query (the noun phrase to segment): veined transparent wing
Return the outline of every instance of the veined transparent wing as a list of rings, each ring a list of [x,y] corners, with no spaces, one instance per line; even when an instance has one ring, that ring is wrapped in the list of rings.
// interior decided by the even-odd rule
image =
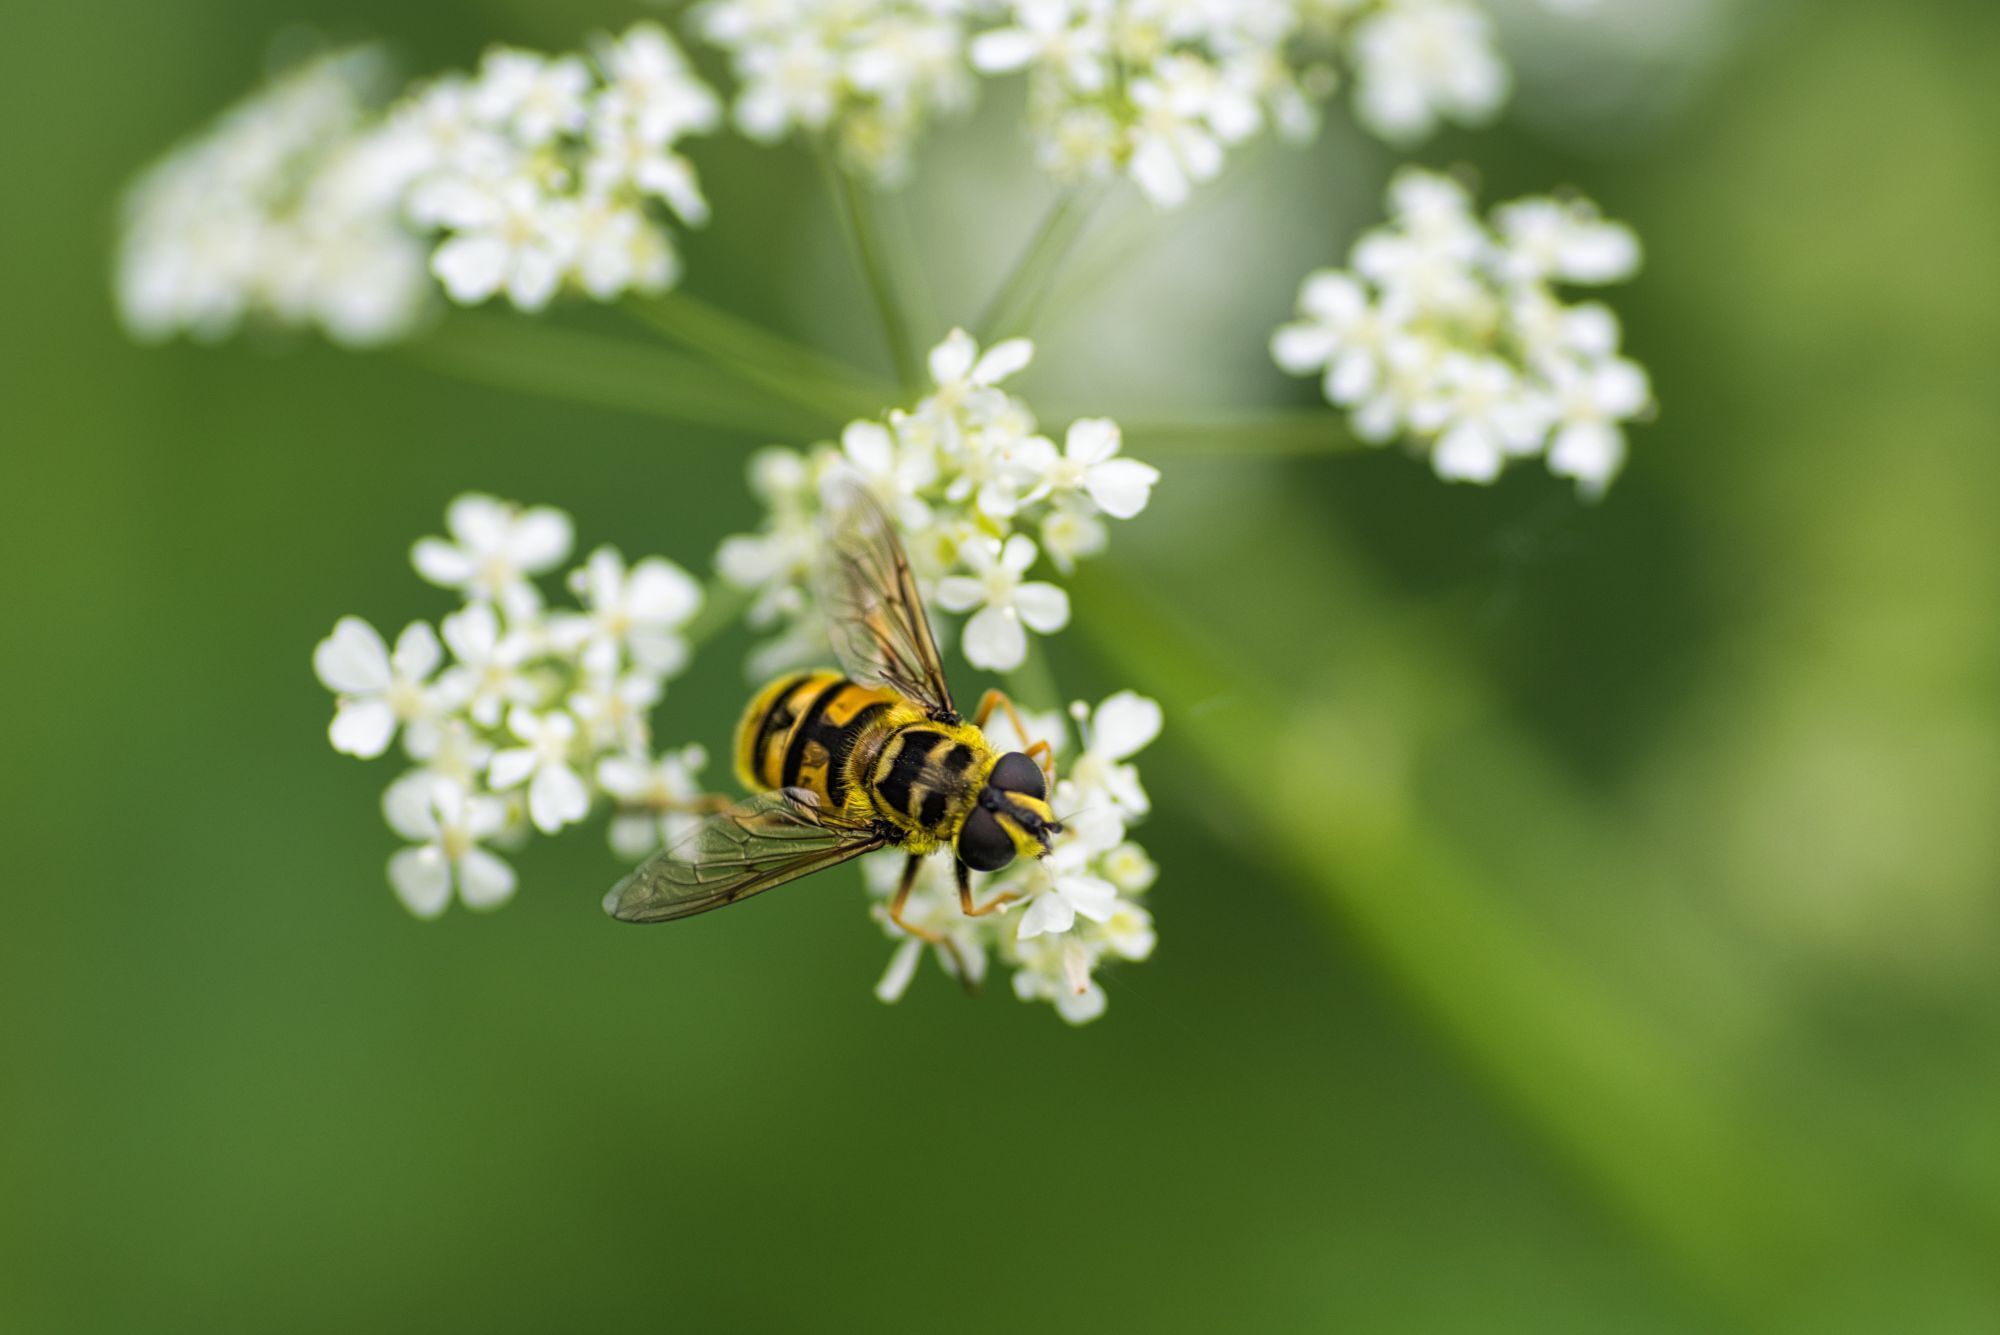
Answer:
[[[856,825],[820,807],[814,794],[798,788],[759,795],[725,812],[708,817],[680,843],[653,856],[618,883],[604,900],[605,911],[618,920],[643,923],[669,921],[717,909],[887,845],[888,840],[871,826]]]
[[[834,648],[844,670],[856,681],[895,690],[937,720],[956,722],[958,718],[917,584],[893,524],[877,502],[857,484],[847,481],[834,484],[829,496],[827,529],[831,553],[820,589]]]

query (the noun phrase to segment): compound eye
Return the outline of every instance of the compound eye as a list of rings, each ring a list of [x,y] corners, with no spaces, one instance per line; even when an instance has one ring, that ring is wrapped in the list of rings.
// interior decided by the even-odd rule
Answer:
[[[1045,777],[1040,767],[1024,753],[1013,752],[1003,755],[997,762],[988,779],[989,786],[1004,791],[1019,793],[1038,799],[1046,799]]]
[[[972,870],[982,872],[996,871],[1008,865],[1017,855],[1013,841],[992,812],[984,808],[975,808],[963,826],[957,840],[957,850],[960,860]]]

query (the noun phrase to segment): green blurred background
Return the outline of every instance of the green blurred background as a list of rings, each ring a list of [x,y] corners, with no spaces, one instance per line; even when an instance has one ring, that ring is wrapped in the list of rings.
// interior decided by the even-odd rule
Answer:
[[[1169,732],[1148,757],[1160,953],[1111,977],[1110,1016],[1080,1032],[1000,995],[966,1003],[931,973],[894,1009],[869,995],[887,948],[840,880],[671,931],[617,929],[595,907],[617,866],[587,833],[535,848],[505,912],[415,924],[387,891],[377,797],[389,771],[331,754],[310,647],[346,611],[388,627],[446,610],[404,562],[452,494],[473,487],[571,509],[583,538],[698,563],[755,515],[739,475],[750,439],[451,380],[407,354],[356,356],[264,337],[218,349],[130,347],[112,322],[105,278],[114,197],[129,173],[245,89],[286,24],[397,39],[418,71],[466,62],[496,37],[557,48],[633,12],[615,4],[166,1],[15,10],[8,41],[7,423],[0,484],[10,650],[0,660],[7,910],[0,936],[0,1331],[700,1330],[2000,1331],[2000,457],[1993,357],[2000,342],[2000,12],[1988,3],[1725,5],[1672,54],[1522,51],[1523,96],[1501,127],[1427,145],[1423,162],[1477,164],[1493,198],[1577,182],[1646,238],[1647,272],[1614,300],[1665,404],[1606,503],[1586,509],[1530,468],[1492,490],[1444,487],[1401,456],[1271,458],[1235,437],[1169,456],[1155,505],[1087,579],[1055,663],[1075,695],[1135,684],[1168,702]],[[1138,420],[1311,400],[1260,351],[1305,269],[1340,258],[1394,161],[1337,125],[1313,150],[1256,155],[1170,227],[1106,218],[1047,317],[1033,401]],[[869,319],[804,156],[697,145],[719,221],[690,244],[691,289],[722,306],[879,365]],[[938,137],[905,218],[935,327],[966,318],[1040,206],[998,98],[974,125]],[[670,694],[661,733],[721,742],[740,703],[739,642],[723,642]]]

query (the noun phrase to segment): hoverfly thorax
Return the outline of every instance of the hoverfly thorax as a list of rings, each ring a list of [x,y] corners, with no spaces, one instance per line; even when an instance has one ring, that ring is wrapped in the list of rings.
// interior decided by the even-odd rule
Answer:
[[[1020,856],[1042,857],[1049,852],[1051,837],[1062,829],[1046,801],[1047,791],[1043,771],[1025,754],[1011,751],[997,759],[960,831],[955,849],[960,860],[973,871],[988,872],[1000,870]]]

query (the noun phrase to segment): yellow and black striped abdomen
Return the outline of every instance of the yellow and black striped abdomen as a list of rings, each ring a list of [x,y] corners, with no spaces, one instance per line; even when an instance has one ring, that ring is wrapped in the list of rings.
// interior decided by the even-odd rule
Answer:
[[[846,803],[849,792],[845,763],[857,740],[869,732],[892,726],[888,716],[902,701],[893,693],[852,683],[836,672],[823,670],[797,673],[774,682],[755,697],[739,725],[734,751],[738,779],[751,790],[765,791],[790,787],[807,788],[837,809]]]

